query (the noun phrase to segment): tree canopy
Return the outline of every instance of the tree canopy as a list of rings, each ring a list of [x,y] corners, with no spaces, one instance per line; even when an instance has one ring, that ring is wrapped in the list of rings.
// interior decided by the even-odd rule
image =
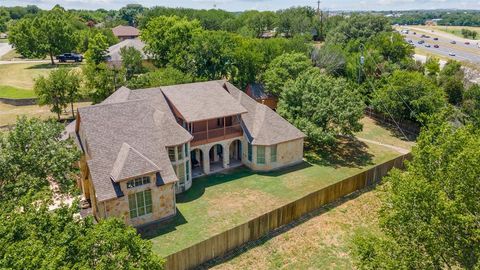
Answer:
[[[407,165],[407,172],[395,171],[388,176],[384,185],[384,199],[380,212],[381,235],[357,235],[355,242],[355,252],[358,266],[362,269],[457,269],[477,269],[480,264],[480,233],[479,229],[480,189],[479,175],[480,149],[479,131],[472,126],[454,127],[451,123],[435,120],[421,134],[413,151],[413,161]]]
[[[299,76],[294,82],[290,82],[284,89],[280,97],[278,108],[278,112],[288,120],[304,132],[308,137],[308,143],[315,144],[331,143],[336,141],[338,135],[350,135],[361,130],[363,126],[358,122],[363,116],[364,104],[360,95],[345,79],[332,77],[323,73],[317,69],[310,69]]]

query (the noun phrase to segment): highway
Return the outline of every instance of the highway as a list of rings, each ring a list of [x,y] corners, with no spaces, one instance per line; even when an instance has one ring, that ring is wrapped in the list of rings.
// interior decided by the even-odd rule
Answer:
[[[468,61],[476,64],[480,64],[480,48],[478,47],[479,41],[472,42],[468,45],[464,43],[464,39],[460,38],[447,38],[441,33],[437,34],[433,32],[425,30],[423,31],[418,31],[421,29],[410,29],[409,33],[404,35],[407,41],[411,40],[414,46],[420,49],[420,53],[424,52],[460,61]],[[421,38],[422,35],[427,35],[431,38]],[[417,44],[422,39],[425,43],[421,44]],[[456,41],[456,44],[451,44],[452,39]],[[454,53],[456,56],[450,56],[449,53]],[[438,45],[440,48],[434,48],[434,45]],[[431,47],[426,47],[427,43]],[[404,27],[404,29],[408,29],[408,27]],[[434,38],[438,38],[438,40],[434,40]]]

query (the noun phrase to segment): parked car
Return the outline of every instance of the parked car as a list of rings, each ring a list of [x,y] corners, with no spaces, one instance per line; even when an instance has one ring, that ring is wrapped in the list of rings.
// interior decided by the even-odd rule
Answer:
[[[74,61],[75,62],[82,62],[83,60],[83,56],[79,54],[73,53],[66,53],[56,56],[56,59],[60,62]]]
[[[440,45],[436,44],[435,43],[434,48],[439,48],[439,46]]]
[[[449,43],[453,44],[456,44],[456,41],[452,41]]]
[[[455,56],[455,53],[451,52],[450,51],[449,56]]]

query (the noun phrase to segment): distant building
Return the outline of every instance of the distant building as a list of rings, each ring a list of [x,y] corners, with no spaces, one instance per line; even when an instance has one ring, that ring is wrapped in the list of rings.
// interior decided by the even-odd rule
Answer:
[[[130,26],[126,26],[120,25],[113,28],[112,29],[113,34],[122,41],[128,39],[134,39],[139,37],[140,33],[138,29],[134,27]]]
[[[122,62],[122,58],[120,54],[121,49],[125,47],[132,47],[141,52],[143,61],[148,59],[148,57],[144,52],[145,43],[139,39],[126,39],[108,48],[107,58],[107,62],[111,65],[115,66],[116,67],[121,66]]]
[[[257,83],[252,83],[247,86],[246,91],[247,95],[259,103],[266,105],[266,106],[275,111],[277,106],[278,99],[274,96],[265,92],[265,89],[263,84]]]

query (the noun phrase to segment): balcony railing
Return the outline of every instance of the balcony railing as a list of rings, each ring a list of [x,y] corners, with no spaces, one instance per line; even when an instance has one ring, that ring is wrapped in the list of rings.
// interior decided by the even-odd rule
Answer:
[[[214,142],[241,136],[243,135],[243,131],[240,125],[236,124],[237,125],[227,126],[223,127],[214,129],[210,129],[207,131],[195,132],[192,134],[194,138],[191,143],[191,146],[194,146]]]

